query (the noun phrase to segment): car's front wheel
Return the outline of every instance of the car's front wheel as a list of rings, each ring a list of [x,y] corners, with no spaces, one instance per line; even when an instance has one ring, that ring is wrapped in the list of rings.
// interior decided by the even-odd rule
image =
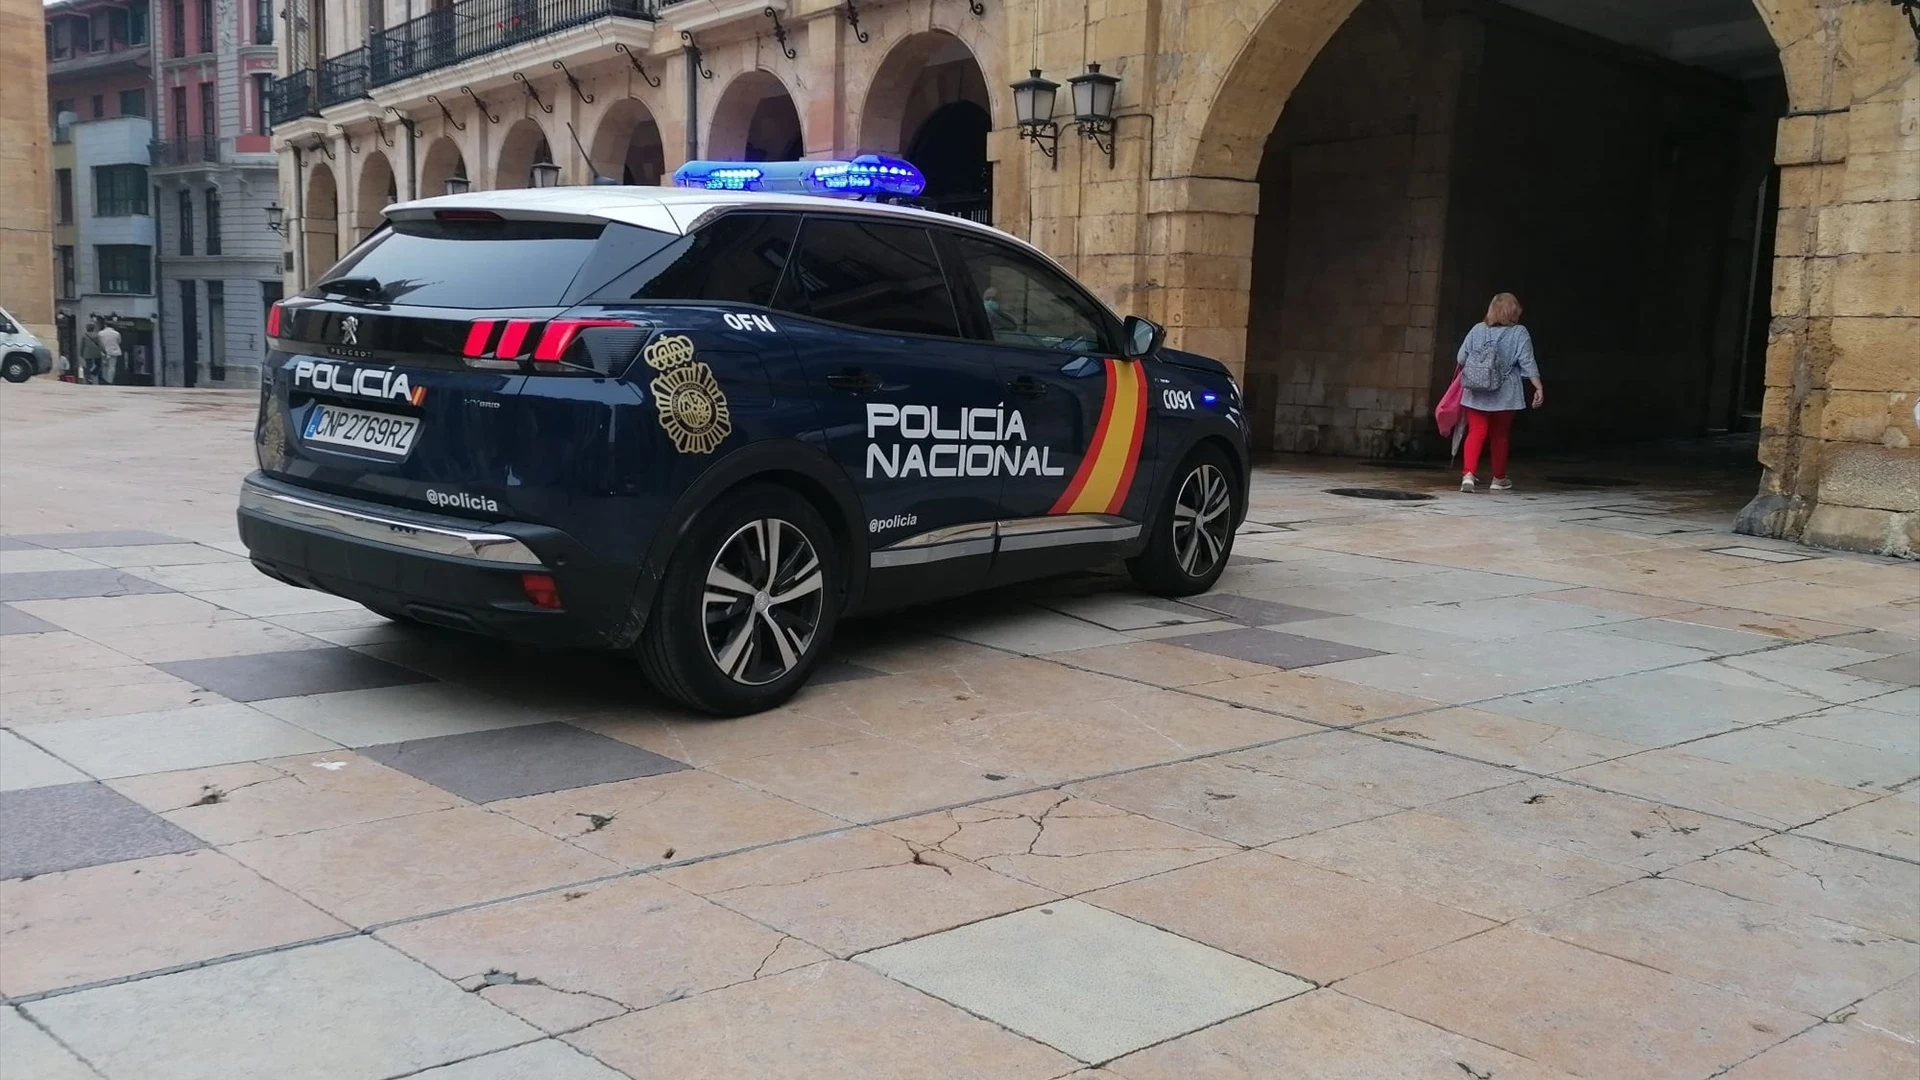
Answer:
[[[0,366],[0,377],[4,377],[7,382],[22,383],[28,380],[34,372],[34,367],[30,358],[17,355],[12,355],[5,358],[3,366]]]
[[[1142,589],[1163,596],[1196,595],[1212,587],[1227,565],[1233,542],[1236,511],[1232,468],[1221,449],[1203,443],[1182,462],[1150,524],[1152,532],[1145,550],[1126,564],[1133,579]]]
[[[787,488],[756,484],[725,495],[701,514],[673,556],[637,651],[644,671],[659,691],[695,709],[730,717],[779,706],[803,685],[830,641],[837,618],[841,588],[837,547],[825,522],[811,504]]]

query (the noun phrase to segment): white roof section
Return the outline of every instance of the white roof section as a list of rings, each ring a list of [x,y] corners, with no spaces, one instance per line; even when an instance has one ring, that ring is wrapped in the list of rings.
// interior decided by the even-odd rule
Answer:
[[[977,222],[907,206],[824,197],[756,192],[734,192],[659,186],[590,185],[543,188],[506,189],[437,196],[387,206],[387,216],[423,216],[434,211],[453,209],[483,209],[513,215],[549,215],[598,218],[676,234],[688,233],[712,213],[731,208],[885,216],[974,232],[1017,245],[1053,263],[1044,253],[1016,237]]]

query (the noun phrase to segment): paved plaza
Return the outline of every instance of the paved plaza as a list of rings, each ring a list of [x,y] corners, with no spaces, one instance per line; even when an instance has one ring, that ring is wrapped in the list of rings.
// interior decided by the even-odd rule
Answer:
[[[275,584],[252,569],[234,535],[233,496],[252,459],[249,395],[79,388],[39,380],[0,393],[0,1074],[7,1080],[616,1080],[620,1077],[1049,1080],[1547,1080],[1912,1080],[1920,1056],[1920,566],[1757,541],[1727,530],[1755,475],[1626,463],[1520,464],[1516,494],[1463,496],[1446,473],[1289,458],[1262,467],[1234,562],[1214,592],[1180,604],[1142,596],[1118,573],[1086,574],[843,627],[830,662],[789,707],[741,720],[701,720],[659,703],[619,658],[549,653],[391,623],[348,602]],[[1328,488],[1385,488],[1432,498],[1388,501],[1336,496]]]

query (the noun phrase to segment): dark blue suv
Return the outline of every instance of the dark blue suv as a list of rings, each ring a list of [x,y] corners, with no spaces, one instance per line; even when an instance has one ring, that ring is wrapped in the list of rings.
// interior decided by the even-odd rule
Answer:
[[[386,616],[542,644],[632,650],[656,688],[696,709],[730,716],[772,707],[792,695],[820,659],[839,619],[1124,559],[1141,587],[1169,597],[1207,590],[1222,572],[1245,509],[1249,467],[1239,389],[1220,362],[1162,347],[1162,329],[1141,318],[1118,319],[1038,250],[985,226],[895,205],[763,193],[602,186],[475,193],[403,204],[310,290],[273,308],[256,435],[259,469],[243,482],[238,528],[256,566],[275,579],[353,599]]]

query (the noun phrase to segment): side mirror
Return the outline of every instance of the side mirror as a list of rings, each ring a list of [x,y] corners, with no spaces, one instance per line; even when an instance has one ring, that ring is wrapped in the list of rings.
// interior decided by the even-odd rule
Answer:
[[[1165,329],[1152,321],[1136,315],[1128,315],[1124,321],[1123,331],[1127,356],[1131,358],[1149,357],[1157,353],[1164,342]]]

